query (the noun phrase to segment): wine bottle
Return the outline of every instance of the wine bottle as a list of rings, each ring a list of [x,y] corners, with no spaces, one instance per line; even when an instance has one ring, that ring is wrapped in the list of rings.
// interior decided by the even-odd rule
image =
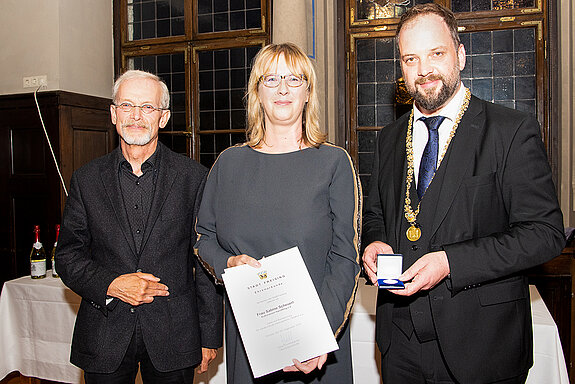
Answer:
[[[46,254],[42,244],[40,241],[40,229],[38,225],[34,226],[35,240],[30,254],[31,272],[31,279],[40,279],[46,277]]]
[[[60,229],[60,225],[58,223],[55,227],[56,231],[56,238],[51,254],[52,275],[52,277],[57,278],[59,277],[56,270],[55,260],[55,256],[58,240],[59,233]]]

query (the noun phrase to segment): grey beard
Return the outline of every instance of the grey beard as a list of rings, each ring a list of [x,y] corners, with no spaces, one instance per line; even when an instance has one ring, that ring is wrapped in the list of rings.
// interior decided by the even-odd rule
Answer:
[[[148,144],[151,140],[151,135],[149,130],[146,130],[145,134],[143,135],[135,136],[137,135],[130,135],[123,127],[122,129],[122,133],[121,137],[127,144],[132,145],[137,145],[142,146]]]

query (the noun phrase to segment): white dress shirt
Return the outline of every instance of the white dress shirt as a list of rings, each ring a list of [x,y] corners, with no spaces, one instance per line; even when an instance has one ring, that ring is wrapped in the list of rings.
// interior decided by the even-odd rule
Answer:
[[[419,110],[415,104],[413,105],[414,113],[414,120],[412,130],[412,143],[414,159],[414,177],[417,186],[420,164],[422,155],[428,140],[428,130],[424,122],[418,119],[422,117],[427,117],[440,115],[446,117],[438,129],[439,133],[439,139],[438,164],[444,148],[454,124],[464,99],[466,87],[461,83],[459,88],[455,95],[447,105],[430,116],[425,115]]]

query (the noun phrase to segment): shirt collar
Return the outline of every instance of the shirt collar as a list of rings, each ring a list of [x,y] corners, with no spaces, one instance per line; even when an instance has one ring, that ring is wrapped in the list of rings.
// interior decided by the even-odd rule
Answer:
[[[432,115],[439,115],[444,116],[453,122],[455,121],[459,112],[460,108],[463,103],[466,88],[461,81],[458,91],[449,103],[445,106]],[[419,120],[422,117],[428,117],[421,112],[414,103],[413,105],[414,115],[414,122]]]
[[[160,160],[161,154],[161,146],[159,142],[154,153],[147,159],[143,163],[141,168],[143,173],[147,172],[149,170],[157,168]],[[131,172],[133,172],[131,165],[125,158],[123,155],[120,147],[118,147],[116,153],[116,163],[119,171],[124,167]]]

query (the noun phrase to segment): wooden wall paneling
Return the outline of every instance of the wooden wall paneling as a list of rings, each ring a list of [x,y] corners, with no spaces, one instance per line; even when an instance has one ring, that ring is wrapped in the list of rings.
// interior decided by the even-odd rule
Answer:
[[[0,269],[0,284],[8,278],[6,277],[14,273],[15,267],[12,263],[13,257],[12,252],[11,241],[10,208],[9,200],[7,199],[9,187],[8,181],[10,169],[9,165],[10,161],[10,154],[8,147],[10,140],[10,131],[7,129],[5,120],[6,114],[0,112],[0,181],[0,207],[0,265],[4,267]]]
[[[117,141],[114,132],[114,128],[111,123],[109,108],[104,110],[64,105],[61,108],[61,141],[63,144],[61,148],[60,158],[62,159],[62,167],[67,189],[73,171],[79,168],[93,159],[104,155],[115,148]],[[64,203],[65,197],[62,202]]]
[[[74,150],[71,119],[71,115],[69,112],[69,107],[65,106],[61,106],[59,109],[59,140],[60,148],[58,156],[58,162],[60,170],[66,188],[65,192],[60,182],[59,190],[61,191],[59,200],[60,212],[60,218],[61,216],[66,199],[66,193],[69,190],[71,177],[74,170],[74,165],[72,159],[75,151]]]
[[[75,150],[73,156],[73,164],[76,169],[87,163],[93,159],[105,155],[108,151],[108,133],[104,131],[81,129],[74,128],[73,132],[74,138],[74,146]]]
[[[0,199],[8,208],[9,214],[1,219],[1,229],[8,228],[10,253],[9,272],[2,280],[29,274],[29,253],[33,239],[32,230],[34,225],[41,225],[41,238],[47,251],[51,250],[50,242],[53,244],[54,229],[49,218],[59,214],[59,197],[54,185],[56,174],[37,111],[31,94],[14,101],[11,111],[3,111],[6,118],[2,123],[0,129],[7,131],[7,141],[2,141],[0,148],[9,154],[8,171],[2,175],[6,181],[7,189]],[[41,106],[44,120],[49,136],[56,141],[53,145],[58,151],[58,115],[55,109],[57,101],[53,95],[42,96]]]
[[[67,188],[69,188],[72,172],[92,160],[109,152],[114,148],[117,142],[114,128],[111,122],[109,107],[111,101],[107,99],[85,98],[79,99],[68,93],[63,93],[61,97],[60,114],[60,140],[61,144],[60,157],[61,171]],[[62,190],[61,197],[61,207],[63,212],[66,196]]]
[[[29,254],[32,241],[32,230],[34,225],[41,225],[41,239],[47,252],[51,251],[55,235],[55,224],[60,223],[65,197],[40,121],[32,93],[0,96],[0,178],[2,182],[0,188],[0,284],[7,280],[29,274]],[[116,144],[114,128],[111,124],[109,110],[111,100],[61,91],[50,91],[37,94],[44,121],[63,174],[67,187],[73,171],[90,160],[111,151]]]

